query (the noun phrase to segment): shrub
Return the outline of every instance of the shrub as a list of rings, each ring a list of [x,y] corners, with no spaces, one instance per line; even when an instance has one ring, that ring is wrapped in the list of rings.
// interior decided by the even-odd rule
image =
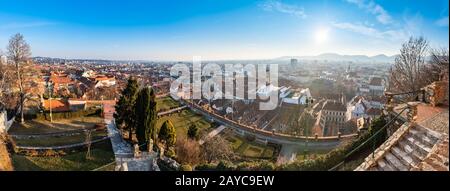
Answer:
[[[42,153],[42,156],[48,156],[46,157],[54,156],[58,156],[59,154],[60,153],[53,151],[55,150],[50,149],[45,151]]]
[[[255,164],[251,162],[242,162],[238,164],[236,168],[239,171],[249,171],[254,169],[254,166]]]
[[[204,163],[206,164],[201,164],[196,166],[195,169],[195,170],[202,171],[213,171],[215,170],[217,166],[215,164],[209,163]]]
[[[218,163],[218,164],[216,168],[216,170],[223,171],[230,171],[236,169],[236,166],[232,163],[228,161],[222,160]]]
[[[188,129],[187,134],[190,139],[198,139],[198,130],[199,130],[197,126],[195,124],[191,124]]]
[[[260,163],[259,166],[258,170],[265,171],[271,171],[275,170],[275,165],[271,162],[268,161],[264,161]]]
[[[191,166],[187,164],[183,165],[181,165],[180,170],[181,171],[192,171],[193,170]]]

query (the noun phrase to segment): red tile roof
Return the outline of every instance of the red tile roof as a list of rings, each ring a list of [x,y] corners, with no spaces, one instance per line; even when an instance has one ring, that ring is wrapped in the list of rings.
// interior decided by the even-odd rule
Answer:
[[[51,106],[53,112],[63,112],[70,111],[70,108],[69,103],[63,100],[53,100],[53,98],[50,102],[50,100],[43,100],[43,106],[46,111],[49,111]]]

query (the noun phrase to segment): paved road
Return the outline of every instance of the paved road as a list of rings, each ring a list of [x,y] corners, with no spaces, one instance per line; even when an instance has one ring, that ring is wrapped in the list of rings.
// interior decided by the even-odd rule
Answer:
[[[267,136],[262,134],[257,131],[246,130],[239,126],[229,122],[225,120],[215,116],[205,111],[191,106],[191,104],[188,104],[189,108],[193,111],[200,114],[221,124],[232,128],[237,130],[246,132],[246,134],[254,135],[254,136],[267,141],[278,144],[285,145],[296,145],[300,147],[305,146],[305,140],[297,139],[293,139],[283,138],[276,136]],[[326,150],[336,148],[343,141],[348,138],[340,138],[342,139],[318,140],[309,140],[308,147],[313,150],[317,149]],[[351,139],[353,137],[347,137]]]

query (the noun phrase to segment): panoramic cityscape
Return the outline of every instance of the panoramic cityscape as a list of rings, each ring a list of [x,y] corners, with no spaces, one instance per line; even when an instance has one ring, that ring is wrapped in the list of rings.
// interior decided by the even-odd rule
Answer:
[[[415,1],[341,0],[296,1],[292,0],[207,1],[72,1],[16,1],[0,1],[0,171],[449,171],[449,112],[448,88],[449,76],[449,13],[447,0]]]

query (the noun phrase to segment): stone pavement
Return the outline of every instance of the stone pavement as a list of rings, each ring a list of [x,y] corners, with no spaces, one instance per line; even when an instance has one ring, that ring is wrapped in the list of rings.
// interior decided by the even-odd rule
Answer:
[[[104,102],[103,106],[105,122],[107,126],[109,136],[112,144],[113,150],[115,154],[116,164],[116,170],[121,171],[148,171],[152,170],[153,162],[156,158],[156,154],[143,154],[139,157],[134,157],[133,147],[122,138],[121,132],[117,129],[113,115],[115,111],[114,104],[113,102]]]

